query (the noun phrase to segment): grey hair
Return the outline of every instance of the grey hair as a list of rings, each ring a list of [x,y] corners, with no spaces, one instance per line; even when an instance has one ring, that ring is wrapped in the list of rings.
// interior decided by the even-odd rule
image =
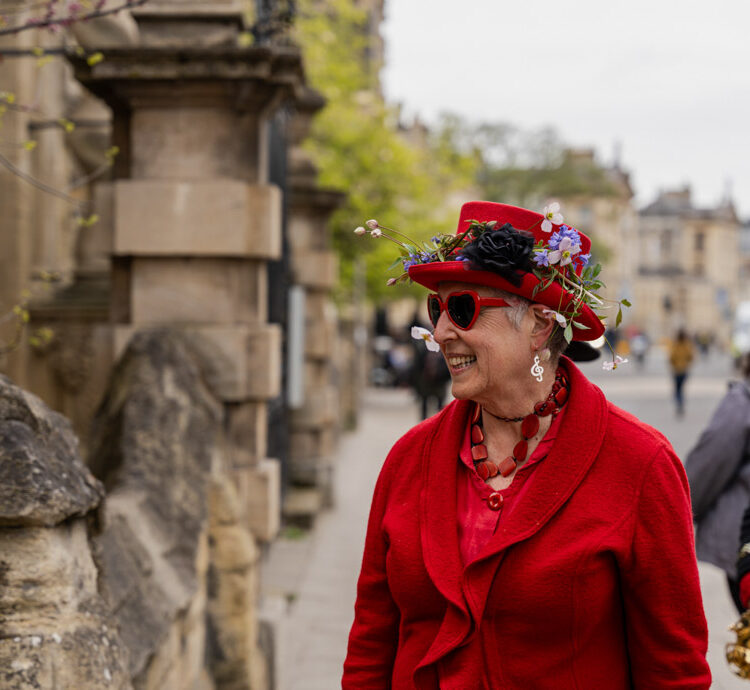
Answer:
[[[534,302],[522,296],[502,290],[498,288],[490,288],[495,295],[505,300],[511,305],[506,312],[507,317],[511,323],[516,329],[520,329],[523,318],[529,308]],[[553,330],[545,346],[550,350],[551,360],[556,363],[568,344],[564,336],[563,329],[556,325]]]

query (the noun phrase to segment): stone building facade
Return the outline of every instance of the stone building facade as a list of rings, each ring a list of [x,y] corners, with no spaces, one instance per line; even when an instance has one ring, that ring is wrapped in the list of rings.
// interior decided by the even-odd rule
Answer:
[[[726,201],[712,208],[699,208],[694,205],[689,186],[680,189],[663,192],[639,213],[638,248],[638,278],[635,284],[634,301],[631,319],[654,339],[673,336],[677,328],[684,327],[692,334],[709,334],[722,347],[729,345],[732,315],[740,296],[740,226],[731,202]]]
[[[286,482],[289,513],[301,512],[309,523],[330,498],[332,452],[339,429],[339,399],[350,401],[347,358],[357,349],[342,344],[330,294],[338,272],[325,225],[343,194],[317,186],[316,171],[300,148],[314,114],[325,102],[305,85],[301,54],[289,42],[260,40],[248,47],[242,41],[255,3],[151,1],[136,12],[80,29],[79,41],[89,52],[102,51],[101,62],[72,54],[69,64],[58,60],[52,82],[42,84],[52,113],[87,124],[72,132],[44,125],[22,111],[12,122],[12,135],[21,142],[37,127],[42,159],[20,147],[13,162],[18,168],[60,190],[98,166],[111,143],[120,149],[109,175],[86,183],[75,192],[99,222],[77,224],[69,202],[46,195],[12,174],[0,176],[0,197],[9,203],[2,231],[0,298],[9,306],[36,280],[29,306],[32,328],[50,327],[53,340],[35,348],[26,340],[0,363],[14,380],[69,417],[82,440],[81,454],[108,492],[101,533],[90,531],[91,553],[95,597],[124,653],[105,667],[121,688],[270,689],[273,641],[262,637],[257,608],[259,563],[264,546],[276,537],[282,516],[282,483]],[[0,67],[4,87],[29,103],[37,78],[30,55]],[[269,427],[277,423],[279,411],[289,432],[289,455],[269,458]],[[274,318],[271,295],[302,296],[296,320]],[[201,431],[211,440],[194,448],[190,436]],[[34,45],[33,33],[16,38],[16,47]],[[291,124],[274,139],[279,114]]]
[[[607,283],[601,294],[611,300],[632,299],[637,261],[637,234],[638,216],[633,201],[634,194],[628,174],[618,163],[608,166],[597,162],[593,149],[577,149],[566,151],[566,162],[573,173],[579,175],[582,180],[596,178],[586,191],[560,197],[565,220],[591,237],[594,244],[594,259],[602,264]],[[624,323],[628,322],[630,315],[624,312]]]

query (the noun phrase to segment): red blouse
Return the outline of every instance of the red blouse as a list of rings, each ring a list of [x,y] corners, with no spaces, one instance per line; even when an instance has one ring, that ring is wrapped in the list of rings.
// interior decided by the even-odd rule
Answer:
[[[547,456],[555,440],[565,412],[566,404],[556,416],[547,432],[528,460],[519,467],[510,486],[500,491],[496,491],[488,484],[480,478],[475,469],[471,453],[470,433],[471,429],[471,416],[466,427],[459,454],[460,462],[457,466],[457,508],[459,544],[462,561],[464,566],[473,561],[496,530],[506,501],[521,501],[533,479],[533,472],[537,464]],[[494,493],[500,494],[503,498],[498,509],[492,509],[488,498]]]

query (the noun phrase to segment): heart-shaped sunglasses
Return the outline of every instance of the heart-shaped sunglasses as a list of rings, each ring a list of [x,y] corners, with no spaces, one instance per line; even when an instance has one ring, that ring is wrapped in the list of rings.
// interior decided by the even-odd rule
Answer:
[[[430,294],[427,299],[428,313],[432,326],[436,327],[441,314],[445,309],[451,322],[458,328],[462,330],[469,330],[474,324],[482,306],[510,306],[508,302],[501,298],[480,296],[472,289],[450,293],[444,302],[437,294]]]

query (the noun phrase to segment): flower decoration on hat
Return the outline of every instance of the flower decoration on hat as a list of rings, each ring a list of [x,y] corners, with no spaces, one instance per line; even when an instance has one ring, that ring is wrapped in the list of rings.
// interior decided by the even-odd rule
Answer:
[[[560,205],[557,201],[552,203],[544,207],[543,212],[544,219],[542,222],[541,227],[542,231],[549,233],[553,230],[553,225],[559,225],[564,222],[564,218],[560,211]]]
[[[390,268],[401,267],[403,273],[387,282],[391,286],[412,279],[434,290],[440,281],[477,282],[513,292],[548,306],[545,312],[563,332],[565,340],[593,340],[604,331],[598,311],[616,306],[617,312],[614,327],[620,326],[623,306],[631,306],[626,299],[615,301],[606,299],[599,294],[604,285],[599,276],[602,266],[591,263],[590,240],[571,226],[564,224],[559,203],[554,202],[545,207],[542,214],[490,202],[471,202],[464,205],[457,235],[438,234],[428,242],[417,242],[400,232],[381,225],[374,218],[355,230],[356,235],[367,234],[393,242],[398,246],[400,256]],[[475,211],[482,217],[510,218],[513,222],[470,219]],[[625,362],[615,360],[613,353],[612,369]]]
[[[602,368],[606,371],[611,371],[617,369],[619,366],[628,362],[628,359],[624,358],[617,354],[612,361],[603,362]]]
[[[418,340],[423,340],[428,351],[440,352],[440,346],[435,340],[432,332],[425,328],[414,326],[411,329],[411,338]]]

